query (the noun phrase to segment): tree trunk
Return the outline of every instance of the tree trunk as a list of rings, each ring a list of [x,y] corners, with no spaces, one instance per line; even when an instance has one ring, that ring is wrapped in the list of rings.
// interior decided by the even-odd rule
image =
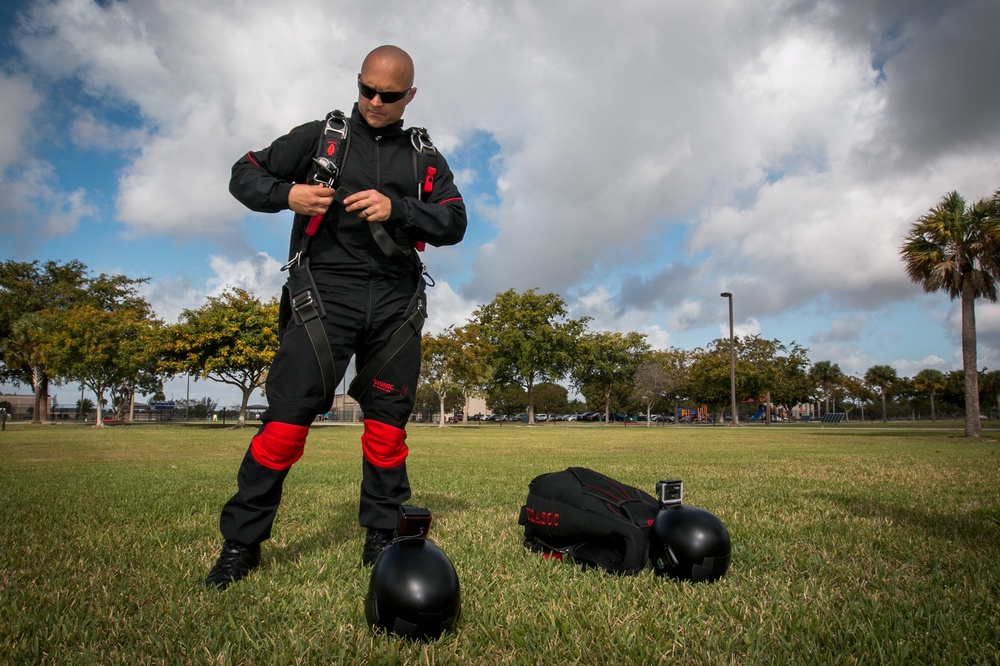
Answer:
[[[32,424],[40,424],[47,420],[48,392],[47,394],[48,382],[43,366],[34,365],[32,369],[33,399]]]
[[[965,413],[965,435],[971,437],[981,437],[981,426],[978,392],[977,343],[975,313],[975,295],[973,286],[970,276],[964,276],[963,281],[961,301],[962,317],[962,348],[966,406]]]
[[[932,421],[936,421],[935,391],[933,389],[930,393],[931,417]]]
[[[445,395],[446,391],[439,394],[439,428],[445,428]]]
[[[103,390],[97,390],[95,387],[96,401],[96,418],[95,427],[99,427],[103,428],[105,426],[103,418]]]
[[[243,390],[242,393],[242,399],[237,422],[237,427],[241,428],[245,427],[245,420],[249,398],[254,390],[252,385],[251,387]]]

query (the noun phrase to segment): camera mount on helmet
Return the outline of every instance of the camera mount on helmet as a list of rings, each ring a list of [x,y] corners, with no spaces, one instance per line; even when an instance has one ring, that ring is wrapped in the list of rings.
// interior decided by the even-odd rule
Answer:
[[[650,530],[649,555],[655,574],[679,580],[694,582],[710,582],[723,577],[728,570],[731,554],[731,543],[727,529],[720,519],[711,512],[699,507],[682,503],[682,485],[680,481],[665,482],[661,481],[657,486],[661,509],[655,518]]]

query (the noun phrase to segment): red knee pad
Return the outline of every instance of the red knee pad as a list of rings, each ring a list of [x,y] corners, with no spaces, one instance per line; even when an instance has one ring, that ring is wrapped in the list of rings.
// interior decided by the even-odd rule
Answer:
[[[364,432],[361,439],[363,453],[366,460],[376,467],[385,468],[396,467],[404,463],[408,453],[408,448],[405,444],[406,431],[374,420],[364,420]]]
[[[277,422],[268,422],[260,433],[251,440],[250,451],[253,458],[259,464],[272,470],[283,471],[288,469],[302,456],[307,435],[309,430],[308,426],[300,426]]]

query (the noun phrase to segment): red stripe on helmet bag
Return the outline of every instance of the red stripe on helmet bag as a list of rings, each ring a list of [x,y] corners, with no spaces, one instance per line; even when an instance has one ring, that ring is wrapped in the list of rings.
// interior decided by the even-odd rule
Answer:
[[[361,439],[363,453],[366,460],[377,467],[384,468],[396,467],[404,463],[408,453],[408,448],[405,444],[406,431],[374,420],[364,420],[364,432]]]
[[[302,456],[307,435],[309,430],[308,426],[300,426],[276,422],[267,423],[263,430],[252,439],[250,447],[251,455],[257,463],[272,470],[283,471],[288,469]]]

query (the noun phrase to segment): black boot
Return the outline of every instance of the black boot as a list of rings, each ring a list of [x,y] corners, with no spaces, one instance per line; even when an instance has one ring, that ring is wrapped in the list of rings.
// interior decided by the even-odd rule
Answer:
[[[248,546],[231,541],[225,541],[221,553],[216,563],[207,576],[205,583],[207,587],[223,590],[247,576],[253,570],[259,566],[260,560],[260,545]]]
[[[368,528],[362,554],[362,561],[364,566],[369,566],[373,565],[381,553],[394,539],[394,530],[387,530]]]

